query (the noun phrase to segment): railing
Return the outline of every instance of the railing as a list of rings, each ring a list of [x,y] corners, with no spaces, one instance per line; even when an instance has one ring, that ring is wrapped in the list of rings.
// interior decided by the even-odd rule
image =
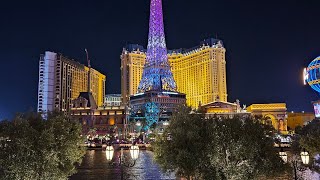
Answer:
[[[135,144],[136,146],[143,147],[149,147],[152,145],[148,144]],[[119,147],[130,147],[133,145],[131,144],[119,144]]]
[[[81,146],[85,146],[91,148],[102,148],[106,146],[106,144],[94,144],[94,146],[93,146],[86,144],[81,144]],[[112,145],[116,148],[129,148],[133,145],[131,144],[114,144]],[[140,148],[146,148],[151,147],[151,144],[134,144]]]

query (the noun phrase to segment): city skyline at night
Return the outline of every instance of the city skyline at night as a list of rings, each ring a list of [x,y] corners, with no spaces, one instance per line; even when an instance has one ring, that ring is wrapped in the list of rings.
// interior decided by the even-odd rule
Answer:
[[[2,67],[0,74],[0,179],[111,179],[115,180],[134,179],[174,179],[178,180],[237,179],[289,179],[320,180],[320,74],[319,17],[317,13],[320,1],[311,0],[307,2],[295,0],[272,1],[226,1],[204,0],[197,1],[169,0],[119,1],[51,0],[27,1],[18,0],[3,2],[0,8],[0,19],[2,26],[0,33],[0,48]]]
[[[227,75],[228,100],[232,102],[238,99],[244,104],[272,102],[286,102],[289,111],[313,111],[311,102],[320,98],[309,86],[304,86],[301,78],[302,70],[315,58],[320,54],[318,43],[320,39],[317,32],[318,27],[316,9],[320,2],[312,1],[307,4],[297,1],[278,2],[276,6],[271,3],[243,2],[213,2],[204,0],[200,2],[192,2],[178,1],[174,2],[164,1],[167,42],[168,49],[185,48],[194,46],[199,40],[212,37],[222,39],[227,50],[226,54],[227,64]],[[3,97],[0,103],[0,118],[11,118],[15,112],[23,112],[32,108],[35,112],[37,105],[38,63],[40,54],[47,50],[62,53],[75,59],[79,59],[83,65],[87,62],[83,49],[87,48],[90,52],[93,66],[108,77],[106,87],[106,93],[120,93],[120,60],[119,56],[125,44],[136,43],[146,46],[147,42],[145,38],[148,33],[147,23],[149,2],[133,2],[129,1],[121,2],[90,2],[80,1],[76,3],[60,1],[44,1],[42,2],[23,2],[16,4],[12,2],[7,2],[1,7],[0,18],[4,24],[0,34],[2,41],[0,48],[2,64],[5,68],[0,72],[1,92]]]

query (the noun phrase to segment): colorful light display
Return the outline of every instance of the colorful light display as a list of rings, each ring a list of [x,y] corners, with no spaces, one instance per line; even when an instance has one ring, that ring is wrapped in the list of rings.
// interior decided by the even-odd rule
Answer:
[[[169,62],[168,64],[167,50],[166,46],[164,28],[162,6],[162,0],[151,0],[150,9],[150,13],[149,32],[147,54],[146,61],[143,72],[142,77],[138,89],[138,93],[140,93],[152,90],[161,91],[163,90],[168,91],[176,91],[176,84],[173,78],[172,71],[171,73]]]
[[[157,124],[159,120],[168,120],[168,114],[172,113],[178,105],[186,104],[186,95],[182,93],[177,92],[176,82],[175,82],[169,65],[165,40],[164,26],[163,22],[162,1],[160,0],[151,0],[150,11],[149,33],[148,40],[148,46],[146,56],[146,60],[144,64],[142,76],[137,91],[135,95],[130,96],[131,119],[145,119],[145,122],[142,128],[146,133],[152,125]]]
[[[313,60],[309,65],[308,67],[304,69],[303,73],[303,77],[304,83],[306,86],[306,81],[311,87],[311,88],[320,93],[320,56],[319,56]],[[320,116],[320,100],[313,102],[315,117],[319,118]]]
[[[315,117],[319,118],[320,116],[320,102],[318,101],[319,102],[314,102],[313,104],[315,113]]]
[[[145,113],[146,123],[144,127],[144,130],[147,131],[153,124],[158,122],[159,118],[160,108],[159,109],[159,104],[158,104],[154,102],[149,102],[145,104]]]
[[[304,71],[303,77],[305,82],[306,82],[316,91],[320,93],[320,56],[316,58],[315,58]]]

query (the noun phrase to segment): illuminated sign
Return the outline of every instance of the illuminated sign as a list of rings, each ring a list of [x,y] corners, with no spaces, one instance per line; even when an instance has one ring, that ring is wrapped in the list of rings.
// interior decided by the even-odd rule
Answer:
[[[315,117],[318,117],[316,118],[320,117],[320,103],[314,103],[313,106],[314,104]]]

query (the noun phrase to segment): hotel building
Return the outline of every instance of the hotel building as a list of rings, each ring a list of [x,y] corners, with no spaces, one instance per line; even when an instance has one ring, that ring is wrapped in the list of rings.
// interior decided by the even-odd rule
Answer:
[[[206,104],[213,102],[217,99],[226,103],[227,101],[226,70],[225,49],[221,40],[213,39],[212,38],[203,41],[197,46],[191,49],[186,49],[168,50],[168,59],[170,64],[174,79],[177,85],[177,91],[186,94],[187,104],[195,108],[202,104]],[[121,84],[122,100],[124,104],[128,104],[129,98],[132,95],[136,94],[141,79],[146,56],[146,51],[141,45],[128,45],[123,50],[121,57]]]
[[[102,106],[104,104],[105,94],[105,86],[106,76],[94,69],[81,64],[60,54],[52,52],[46,51],[44,55],[40,55],[39,66],[39,74],[38,97],[38,112],[47,112],[57,110],[65,112],[69,112],[69,111],[72,106],[72,100],[78,98],[80,92],[88,92],[88,78],[90,73],[90,90],[98,106]]]

